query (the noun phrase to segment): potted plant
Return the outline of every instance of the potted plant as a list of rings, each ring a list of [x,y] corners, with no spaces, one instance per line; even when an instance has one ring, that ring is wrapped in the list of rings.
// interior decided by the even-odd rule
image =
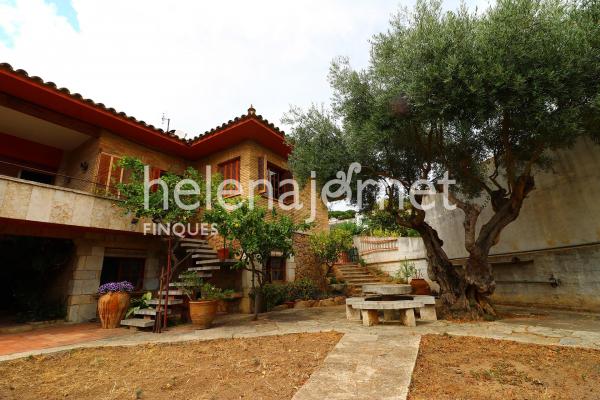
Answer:
[[[410,278],[415,276],[418,272],[414,265],[406,260],[401,262],[400,267],[394,275],[394,282],[402,284],[408,284]]]
[[[214,286],[208,283],[204,283],[202,279],[194,272],[190,271],[180,275],[182,284],[181,289],[189,299],[189,312],[192,323],[199,329],[205,329],[210,328],[217,313],[218,301],[229,294]]]
[[[422,276],[420,271],[415,269],[415,271],[412,276],[412,279],[410,280],[410,284],[412,288],[412,293],[416,295],[430,295],[431,291],[429,285],[426,280]]]
[[[134,286],[129,282],[124,281],[120,282],[111,282],[104,284],[99,287],[98,292],[101,295],[98,301],[98,312],[100,319],[102,328],[110,329],[117,328],[124,317],[130,302],[130,292],[134,290]]]

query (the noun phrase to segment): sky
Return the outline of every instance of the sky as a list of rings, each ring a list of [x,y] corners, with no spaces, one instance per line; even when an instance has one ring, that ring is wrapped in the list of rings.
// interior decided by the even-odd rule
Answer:
[[[170,128],[192,137],[245,113],[251,104],[266,118],[285,129],[280,120],[291,106],[307,107],[312,103],[329,103],[331,93],[326,79],[330,63],[335,56],[349,56],[354,67],[363,67],[368,63],[369,39],[375,34],[386,30],[391,16],[402,7],[411,7],[414,0],[307,0],[295,1],[269,0],[173,1],[137,0],[0,0],[0,60],[63,87],[159,127],[167,128],[161,121],[164,113],[171,119]],[[485,7],[488,0],[467,0],[469,7]],[[444,8],[457,8],[458,0],[446,0]]]

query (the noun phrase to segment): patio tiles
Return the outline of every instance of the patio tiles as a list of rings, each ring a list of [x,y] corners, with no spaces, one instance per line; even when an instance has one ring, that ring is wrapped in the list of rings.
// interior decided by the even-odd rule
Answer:
[[[96,323],[83,323],[81,324],[66,324],[17,333],[0,334],[0,356],[58,347],[71,345],[86,342],[133,334],[135,332],[120,328],[114,329],[103,329]]]

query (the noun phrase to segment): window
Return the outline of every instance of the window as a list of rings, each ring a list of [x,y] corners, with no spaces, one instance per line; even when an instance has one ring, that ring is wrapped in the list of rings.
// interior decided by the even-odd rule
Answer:
[[[103,265],[101,274],[100,283],[128,281],[128,282],[132,283],[136,290],[141,290],[143,287],[145,259],[141,258],[121,257],[104,257]]]
[[[115,186],[119,183],[127,183],[130,176],[130,171],[125,170],[117,164],[121,158],[117,156],[105,153],[101,153],[99,158],[96,176],[96,192],[105,195],[119,196],[120,194]],[[149,181],[157,179],[163,176],[167,172],[156,167],[150,167],[149,177]],[[153,192],[158,191],[158,185],[154,185],[149,189]]]
[[[223,180],[234,180],[238,182],[240,181],[240,157],[233,159],[218,164],[218,170],[219,174],[223,177]],[[235,190],[236,186],[232,184],[230,185],[226,185],[225,188],[227,190]]]
[[[118,195],[117,190],[115,185],[122,182],[123,176],[123,168],[118,165],[119,157],[105,153],[101,153],[99,157],[98,166],[96,177],[96,193],[107,195],[107,194]]]
[[[267,175],[272,187],[273,191],[273,198],[278,199],[284,194],[293,191],[293,184],[286,184],[280,187],[280,183],[285,180],[292,179],[292,176],[290,172],[279,167],[271,163],[267,163]],[[285,203],[289,204],[293,202],[293,196],[289,196],[285,198]]]
[[[267,263],[267,275],[270,282],[279,281],[285,281],[285,259],[282,257],[270,257]]]

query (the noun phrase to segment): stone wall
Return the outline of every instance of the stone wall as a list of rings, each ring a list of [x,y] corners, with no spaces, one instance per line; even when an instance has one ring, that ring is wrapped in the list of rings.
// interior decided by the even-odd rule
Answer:
[[[160,261],[163,250],[158,239],[146,237],[126,237],[118,235],[100,234],[86,234],[84,238],[75,239],[75,253],[73,270],[67,292],[67,320],[71,322],[80,322],[89,320],[96,317],[97,297],[97,290],[100,284],[100,279],[104,258],[107,254],[107,249],[118,249],[120,253],[125,253],[129,250],[145,258],[144,275],[144,285],[143,290],[157,290],[160,271]]]
[[[296,233],[293,238],[295,254],[294,257],[294,272],[295,280],[299,280],[304,278],[308,278],[314,282],[324,291],[327,287],[327,283],[324,276],[325,268],[317,259],[310,249],[309,240],[310,236],[308,234]]]
[[[498,284],[494,299],[499,302],[528,305],[537,305],[600,311],[599,291],[600,287],[600,208],[600,176],[597,171],[600,164],[600,147],[585,138],[577,142],[573,148],[556,152],[552,170],[536,173],[536,188],[526,199],[519,218],[502,232],[499,243],[492,248],[490,258]],[[451,259],[460,264],[467,255],[464,245],[463,213],[459,210],[449,211],[442,207],[442,200],[437,196],[435,208],[427,213],[427,219],[438,231],[444,242],[444,248]],[[490,218],[492,211],[488,206],[481,215],[478,227]],[[550,275],[563,282],[556,289],[550,285]]]
[[[142,232],[142,224],[131,225],[131,218],[124,215],[121,209],[114,205],[113,201],[85,192],[8,177],[0,175],[0,218],[5,218],[31,222],[37,222],[80,227],[132,232]]]

